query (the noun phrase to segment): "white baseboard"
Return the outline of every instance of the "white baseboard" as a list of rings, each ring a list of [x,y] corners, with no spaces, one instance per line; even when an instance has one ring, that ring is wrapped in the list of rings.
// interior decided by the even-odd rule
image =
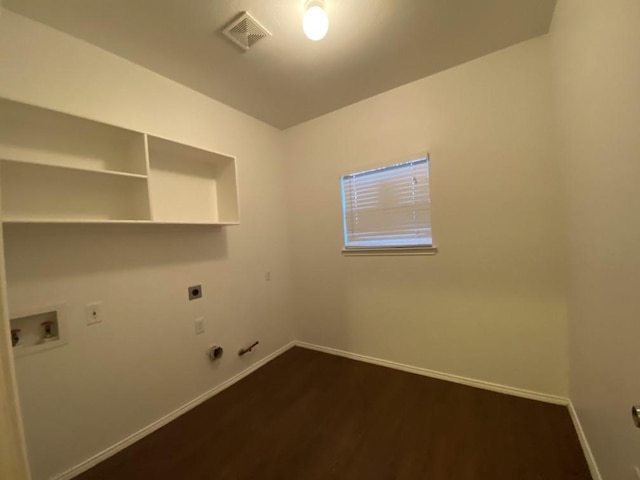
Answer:
[[[576,411],[572,402],[570,402],[568,406],[569,412],[581,445],[591,473],[593,480],[602,480],[602,477],[597,466],[594,456],[590,447]]]
[[[54,477],[50,480],[69,480],[82,473],[157,430],[224,390],[236,383],[291,348],[296,345],[295,341],[290,343],[278,349],[234,376],[161,418],[131,435],[90,458],[75,466],[65,472]]]
[[[297,346],[330,354],[364,362],[386,367],[407,372],[469,386],[524,398],[560,405],[569,405],[569,399],[568,398],[507,386],[475,379],[454,375],[395,362],[327,347],[317,345],[304,342],[296,341]]]

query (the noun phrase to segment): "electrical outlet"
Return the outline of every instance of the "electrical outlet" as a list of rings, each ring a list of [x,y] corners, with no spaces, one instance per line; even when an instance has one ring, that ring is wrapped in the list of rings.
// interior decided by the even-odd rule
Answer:
[[[104,316],[102,306],[102,302],[97,302],[89,304],[85,305],[86,323],[88,325],[90,325],[103,322]]]
[[[188,291],[189,299],[190,301],[196,299],[201,298],[202,296],[202,289],[201,285],[194,285],[196,286],[192,286],[188,287]]]
[[[265,281],[270,281],[271,279],[271,273],[272,272],[268,271],[266,272],[265,273]]]
[[[199,335],[205,333],[204,318],[200,317],[195,320],[195,331],[196,335]]]

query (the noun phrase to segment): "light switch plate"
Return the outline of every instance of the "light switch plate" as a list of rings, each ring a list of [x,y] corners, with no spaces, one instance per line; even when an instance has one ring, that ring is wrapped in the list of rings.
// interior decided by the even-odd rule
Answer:
[[[204,318],[202,317],[195,319],[195,331],[196,335],[199,335],[205,333]]]

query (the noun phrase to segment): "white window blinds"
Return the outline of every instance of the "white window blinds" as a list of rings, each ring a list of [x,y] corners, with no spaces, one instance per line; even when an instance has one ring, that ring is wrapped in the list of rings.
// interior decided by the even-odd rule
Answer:
[[[423,246],[432,246],[430,218],[429,175],[428,157],[407,162],[344,176],[342,180],[345,248],[366,248]]]

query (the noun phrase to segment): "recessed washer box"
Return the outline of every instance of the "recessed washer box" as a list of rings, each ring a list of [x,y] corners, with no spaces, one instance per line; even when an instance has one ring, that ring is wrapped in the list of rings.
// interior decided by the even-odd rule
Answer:
[[[12,335],[13,351],[16,357],[31,354],[42,352],[67,344],[64,320],[64,305],[54,305],[56,306],[38,307],[17,311],[11,313],[10,324]]]

